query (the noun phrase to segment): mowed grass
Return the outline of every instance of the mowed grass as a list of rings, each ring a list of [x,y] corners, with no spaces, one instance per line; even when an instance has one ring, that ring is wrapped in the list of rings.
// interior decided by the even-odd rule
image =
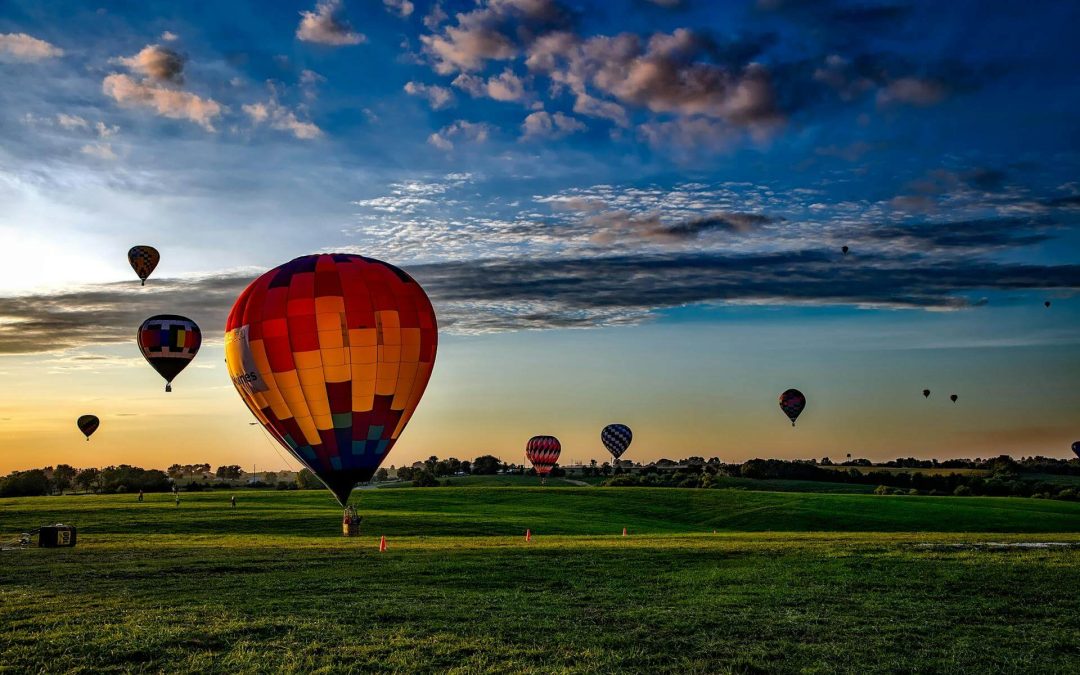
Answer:
[[[978,499],[630,488],[453,488],[376,490],[353,493],[365,518],[361,538],[340,538],[340,509],[321,492],[237,491],[238,508],[228,508],[228,492],[185,494],[178,509],[167,495],[151,495],[140,505],[130,496],[0,499],[0,534],[8,535],[47,521],[79,524],[80,546],[64,550],[30,549],[0,553],[0,670],[45,672],[131,670],[189,672],[384,671],[885,672],[1080,672],[1080,548],[968,548],[954,544],[989,542],[1059,542],[1080,545],[1080,504],[1028,499]],[[378,536],[387,535],[390,550],[378,553]],[[527,526],[535,535],[529,544],[521,536]]]

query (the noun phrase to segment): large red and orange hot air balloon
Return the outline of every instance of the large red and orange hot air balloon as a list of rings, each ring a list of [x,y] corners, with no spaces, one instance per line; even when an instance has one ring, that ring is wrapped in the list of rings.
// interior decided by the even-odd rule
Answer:
[[[303,256],[263,274],[240,293],[226,324],[225,349],[228,372],[245,403],[260,422],[297,460],[318,476],[344,506],[355,483],[370,480],[395,443],[416,408],[433,370],[437,344],[436,318],[430,302],[420,285],[402,270],[380,261],[346,253]]]
[[[556,464],[561,452],[561,445],[558,439],[552,436],[533,436],[526,444],[526,457],[532,464],[538,476],[544,482]]]

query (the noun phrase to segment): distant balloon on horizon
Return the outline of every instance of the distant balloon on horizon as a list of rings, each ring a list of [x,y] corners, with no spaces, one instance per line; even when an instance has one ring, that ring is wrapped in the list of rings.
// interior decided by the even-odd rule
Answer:
[[[849,252],[849,246],[845,245],[841,247],[841,250],[843,255],[847,255]]]
[[[951,396],[950,394],[950,400],[955,403],[958,399],[958,397],[956,394],[952,394]]]
[[[1080,458],[1080,441],[1076,441],[1071,445],[1073,452],[1078,456],[1076,457]]]
[[[806,403],[806,398],[798,389],[788,389],[779,396],[779,404],[782,410],[791,421],[793,428],[797,419],[805,407]]]
[[[924,397],[925,398],[929,398],[931,392],[929,389],[925,389],[921,391]]]
[[[90,441],[90,436],[94,434],[100,425],[100,421],[97,416],[90,414],[80,416],[77,420],[77,427],[86,436],[86,440]]]
[[[1044,306],[1048,309],[1051,305],[1051,301],[1048,300],[1044,302]]]
[[[626,424],[608,424],[601,432],[601,439],[603,444],[617,461],[625,451],[626,451],[631,443],[633,438],[631,429]]]
[[[145,286],[145,281],[155,269],[160,260],[160,254],[154,247],[143,245],[137,245],[128,250],[128,256],[129,263],[141,281],[141,285]]]

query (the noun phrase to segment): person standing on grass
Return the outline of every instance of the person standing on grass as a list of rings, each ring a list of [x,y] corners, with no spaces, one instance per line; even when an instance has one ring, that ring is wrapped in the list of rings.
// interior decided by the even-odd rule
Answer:
[[[139,492],[138,496],[137,501],[141,503],[144,501],[144,493],[142,489],[140,489]]]
[[[180,497],[178,492],[176,492],[175,495],[175,506],[178,508],[180,505]]]
[[[236,507],[236,498],[234,494],[230,499],[232,509]]]

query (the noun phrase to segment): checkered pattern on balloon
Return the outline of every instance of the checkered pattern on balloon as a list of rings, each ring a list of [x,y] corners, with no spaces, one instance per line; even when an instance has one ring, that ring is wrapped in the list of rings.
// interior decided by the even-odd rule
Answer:
[[[611,424],[604,427],[601,433],[601,440],[603,444],[617,461],[628,448],[633,438],[631,430],[628,426],[621,424]]]

